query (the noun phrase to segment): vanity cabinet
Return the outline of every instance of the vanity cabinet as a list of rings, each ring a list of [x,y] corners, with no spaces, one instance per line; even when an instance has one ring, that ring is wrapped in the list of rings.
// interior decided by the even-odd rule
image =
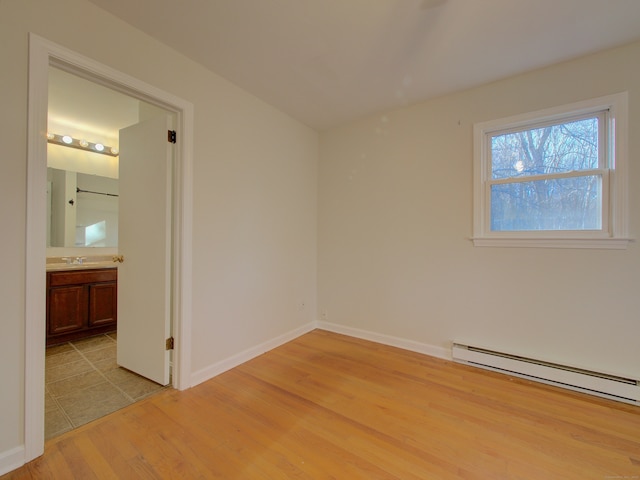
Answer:
[[[117,327],[117,267],[107,269],[97,269],[47,272],[46,341],[47,346],[95,335],[115,331]]]

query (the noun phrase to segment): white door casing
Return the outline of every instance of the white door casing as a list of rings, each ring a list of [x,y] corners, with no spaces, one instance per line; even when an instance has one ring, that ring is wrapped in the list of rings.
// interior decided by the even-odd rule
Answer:
[[[190,387],[191,305],[191,272],[192,200],[193,104],[178,97],[47,40],[35,34],[29,34],[29,66],[27,148],[27,189],[25,289],[24,437],[23,464],[43,454],[44,448],[44,384],[46,285],[44,271],[46,255],[46,182],[48,83],[48,68],[52,65],[106,85],[121,92],[157,105],[176,114],[176,127],[180,139],[175,149],[174,210],[173,248],[172,255],[173,271],[171,291],[172,295],[173,331],[175,339],[173,386],[181,390]]]

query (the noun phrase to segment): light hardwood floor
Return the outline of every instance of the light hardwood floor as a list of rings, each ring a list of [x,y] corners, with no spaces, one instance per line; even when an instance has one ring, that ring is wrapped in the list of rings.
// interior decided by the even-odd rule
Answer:
[[[546,386],[320,330],[316,330],[187,391],[167,390],[47,442],[44,456],[1,479],[63,478],[68,479],[116,478],[323,479],[591,479],[640,478],[640,408]]]

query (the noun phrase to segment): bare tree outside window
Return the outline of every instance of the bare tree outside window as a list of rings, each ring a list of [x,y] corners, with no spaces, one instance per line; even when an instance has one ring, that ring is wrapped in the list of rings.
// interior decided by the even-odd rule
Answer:
[[[599,157],[600,147],[599,143],[600,116],[592,117],[520,131],[498,134],[491,137],[491,231],[565,230],[597,230],[602,228],[602,187],[603,177]]]

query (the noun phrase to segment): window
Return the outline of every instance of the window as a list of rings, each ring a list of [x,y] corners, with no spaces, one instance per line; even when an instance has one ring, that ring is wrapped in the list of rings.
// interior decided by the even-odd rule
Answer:
[[[627,248],[626,176],[626,119],[627,97],[624,93],[510,118],[475,124],[474,130],[474,244],[478,246],[520,246],[602,248]]]

